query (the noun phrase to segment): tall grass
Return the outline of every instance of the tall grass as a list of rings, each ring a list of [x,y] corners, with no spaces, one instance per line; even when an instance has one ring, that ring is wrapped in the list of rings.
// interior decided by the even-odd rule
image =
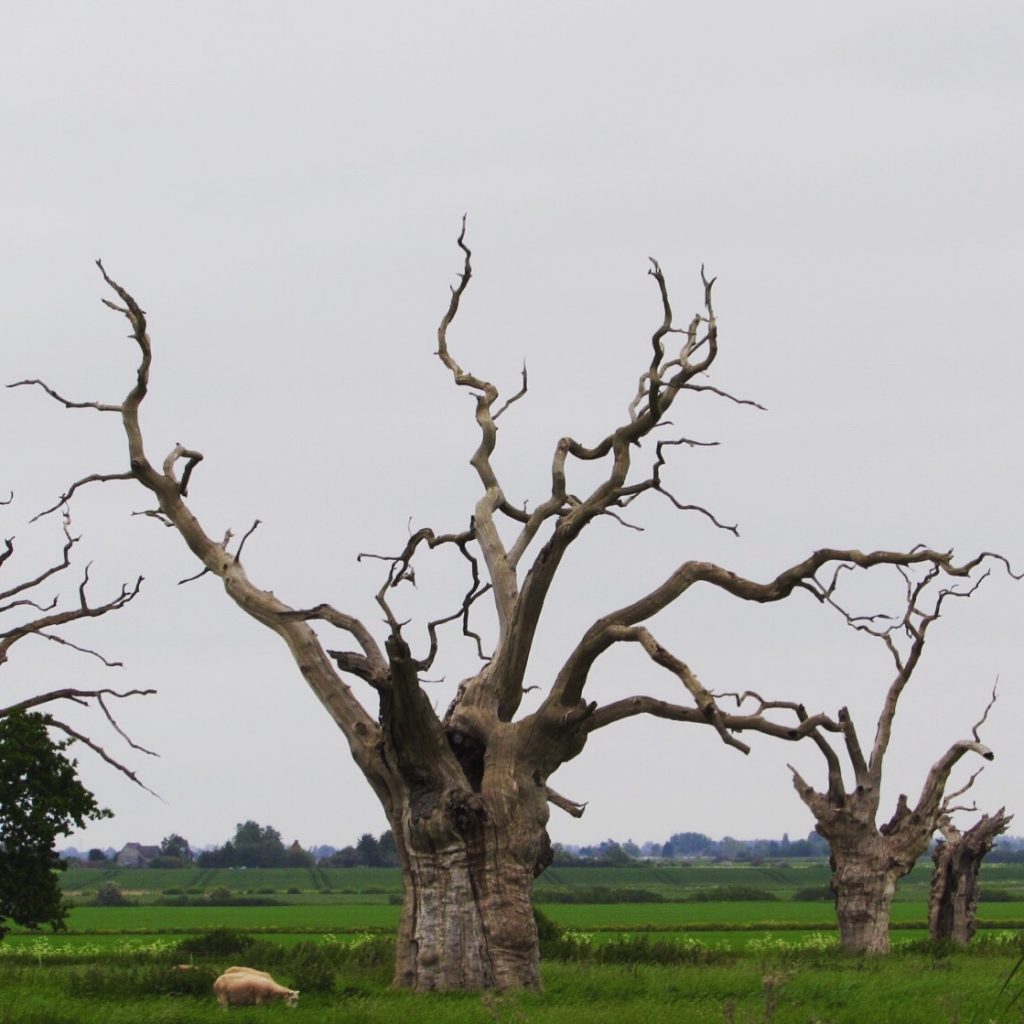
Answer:
[[[415,996],[389,988],[389,968],[348,962],[338,966],[330,989],[303,991],[297,1011],[275,1006],[225,1016],[217,1007],[204,974],[195,991],[186,991],[187,982],[168,983],[169,965],[162,975],[156,965],[112,966],[105,980],[100,972],[85,978],[90,968],[38,967],[0,963],[0,1023],[7,1024],[204,1024],[236,1019],[306,1021],[316,1024],[530,1024],[656,1024],[667,1022],[686,1024],[752,1024],[770,1019],[775,1024],[891,1024],[921,1024],[988,1023],[993,998],[1020,955],[934,957],[923,952],[888,958],[845,957],[823,952],[805,960],[779,961],[770,950],[721,963],[671,964],[571,962],[543,964],[544,994]],[[298,961],[270,966],[271,972],[286,983],[295,979]],[[1019,1002],[996,1020],[1018,1020]],[[211,964],[210,971],[226,966],[224,962]]]

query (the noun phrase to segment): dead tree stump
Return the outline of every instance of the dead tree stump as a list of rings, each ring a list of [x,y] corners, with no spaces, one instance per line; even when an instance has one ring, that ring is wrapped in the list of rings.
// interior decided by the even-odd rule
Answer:
[[[978,875],[982,860],[991,850],[996,837],[1006,831],[1013,817],[1005,815],[1005,808],[1001,808],[994,816],[985,815],[965,833],[961,834],[947,818],[940,825],[944,839],[938,842],[933,852],[934,865],[929,904],[929,933],[933,940],[948,940],[960,945],[967,945],[976,930],[976,911],[979,894]]]

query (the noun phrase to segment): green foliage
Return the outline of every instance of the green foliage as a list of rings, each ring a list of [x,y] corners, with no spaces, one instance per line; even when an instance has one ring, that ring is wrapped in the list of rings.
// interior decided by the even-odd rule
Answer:
[[[985,886],[980,888],[979,898],[979,902],[1015,902],[1019,899],[1019,895],[1011,890]]]
[[[533,912],[534,919],[538,934],[538,937],[541,943],[556,940],[562,937],[564,929],[535,906]]]
[[[643,903],[658,903],[665,902],[665,896],[652,890],[639,888],[611,888],[604,886],[583,886],[569,889],[545,889],[541,898],[547,903],[594,904]]]
[[[177,858],[183,861],[189,860],[190,854],[190,850],[188,842],[183,837],[176,833],[173,833],[161,840],[160,849],[161,856],[166,857]]]
[[[152,859],[146,866],[150,870],[174,869],[184,867],[187,863],[184,858],[160,855]]]
[[[834,901],[835,895],[830,886],[811,886],[799,888],[792,894],[792,899],[796,901],[813,902]]]
[[[392,830],[387,830],[376,838],[371,834],[366,833],[360,836],[355,846],[346,846],[320,862],[322,867],[348,869],[363,867],[377,868],[384,867],[398,867],[398,852]]]
[[[315,992],[321,993],[333,991],[335,984],[335,975],[341,963],[335,949],[323,943],[304,941],[292,948],[288,961],[291,979],[291,986],[304,993]]]
[[[760,955],[733,954],[691,966],[686,962],[661,965],[628,959],[635,951],[627,950],[600,963],[589,959],[544,962],[544,994],[418,996],[390,987],[390,957],[385,956],[382,967],[358,965],[350,954],[339,952],[340,967],[333,995],[303,992],[297,1011],[274,1007],[223,1013],[211,995],[211,975],[233,960],[197,965],[208,972],[173,978],[173,990],[162,989],[172,962],[156,965],[122,963],[84,983],[69,981],[93,967],[16,966],[0,961],[0,1022],[15,1024],[222,1024],[239,1020],[300,1020],[318,1024],[376,1024],[398,1020],[406,1024],[481,1024],[490,1020],[510,1024],[624,1024],[637,1021],[718,1024],[731,1019],[741,1024],[771,1019],[779,1024],[881,1024],[899,1020],[899,1024],[1002,1024],[1020,1020],[1019,1002],[1009,1007],[1024,971],[1018,971],[1003,988],[1019,954],[980,957],[954,953],[954,971],[933,970],[931,956],[911,954],[885,958],[852,959],[833,952],[813,960],[792,960],[779,971]],[[283,959],[273,964],[255,963],[286,984],[295,982],[289,965]],[[778,1006],[772,1019],[765,1013],[765,978],[774,980]]]
[[[182,940],[177,947],[178,954],[184,959],[190,956],[201,957],[223,957],[246,953],[251,950],[256,941],[252,936],[229,928],[214,928],[200,935]]]
[[[695,902],[766,902],[778,900],[778,895],[770,890],[747,885],[717,886],[711,889],[699,889],[691,895],[690,899]]]
[[[598,946],[593,951],[593,962],[605,964],[657,964],[661,965],[698,964],[733,962],[738,958],[733,950],[721,947],[711,947],[694,940],[675,942],[667,940],[652,940],[646,936],[623,937]]]
[[[92,965],[84,970],[71,973],[67,980],[67,991],[72,996],[111,1000],[136,999],[140,997],[185,996],[208,998],[218,972],[209,967],[199,966],[179,969],[178,965],[160,964],[126,967],[118,963]]]
[[[261,826],[253,820],[237,824],[234,838],[222,847],[203,852],[197,857],[196,862],[200,867],[215,868],[245,867],[249,868],[286,867],[287,853],[279,832],[271,826]]]
[[[342,952],[342,964],[367,968],[383,968],[389,971],[394,967],[396,944],[394,936],[364,934],[350,942],[338,944]]]
[[[93,905],[100,907],[116,907],[131,906],[133,903],[124,896],[120,887],[115,882],[105,882],[99,888],[93,901]]]
[[[86,821],[112,816],[108,810],[100,808],[92,794],[82,786],[77,776],[77,763],[63,755],[71,741],[55,742],[48,734],[49,716],[39,714],[16,712],[0,717],[0,939],[7,933],[6,919],[28,928],[46,924],[55,930],[62,926],[67,911],[62,899],[55,872],[65,867],[55,851],[56,839],[84,826]]]

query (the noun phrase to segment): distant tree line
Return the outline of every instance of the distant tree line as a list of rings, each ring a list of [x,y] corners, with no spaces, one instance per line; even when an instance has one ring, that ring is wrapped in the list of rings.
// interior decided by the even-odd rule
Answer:
[[[286,846],[279,831],[273,827],[250,820],[236,825],[234,836],[222,845],[196,853],[191,850],[186,839],[175,832],[161,840],[158,854],[145,865],[154,868],[177,868],[193,866],[200,868],[305,868],[317,866],[328,867],[398,867],[398,853],[393,834],[389,829],[376,837],[369,833],[362,834],[356,843],[339,849],[329,846],[304,849],[296,842]],[[108,863],[114,859],[114,852],[93,848],[88,851],[85,859],[88,864]],[[64,855],[77,855],[78,851],[65,851]]]
[[[186,840],[175,832],[162,839],[159,856],[147,864],[154,868],[199,867],[398,867],[398,854],[392,830],[387,830],[376,837],[364,832],[354,844],[338,849],[327,844],[303,850],[297,842],[286,847],[278,830],[249,821],[237,825],[234,837],[223,845],[195,854]],[[769,859],[829,857],[828,843],[813,830],[805,839],[790,840],[786,833],[781,840],[767,839],[741,840],[729,836],[716,840],[700,832],[678,832],[662,843],[651,841],[638,845],[631,840],[621,841],[610,839],[593,845],[575,846],[554,845],[554,866],[604,867],[629,865],[639,860],[662,860],[683,861],[696,858],[757,864]],[[1024,837],[1002,836],[988,858],[989,862],[1024,863]],[[91,863],[111,861],[115,851],[92,848],[84,859]],[[78,850],[64,850],[63,857],[79,858]]]
[[[320,860],[321,867],[397,867],[399,862],[397,848],[392,830],[386,830],[378,838],[368,833],[361,835],[355,846],[347,846]]]
[[[286,848],[279,832],[271,826],[261,826],[253,820],[237,824],[234,838],[223,845],[200,853],[196,858],[197,866],[203,868],[230,868],[234,867],[257,868],[287,867],[292,868],[313,867],[316,863],[315,856],[296,842]]]
[[[696,858],[758,863],[767,859],[813,857],[827,857],[829,852],[827,841],[815,832],[811,832],[806,839],[791,841],[786,833],[781,840],[739,840],[729,836],[717,841],[699,832],[681,832],[673,835],[664,843],[649,842],[639,846],[631,841],[619,842],[609,839],[596,845],[576,847],[555,845],[554,866],[615,866],[627,864],[639,859],[685,860]]]

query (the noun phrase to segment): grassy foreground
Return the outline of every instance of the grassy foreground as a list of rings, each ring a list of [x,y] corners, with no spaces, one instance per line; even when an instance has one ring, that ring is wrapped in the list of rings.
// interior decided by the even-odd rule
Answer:
[[[812,963],[748,956],[727,965],[644,966],[546,963],[544,994],[414,996],[389,989],[387,967],[351,967],[337,980],[335,993],[304,992],[296,1010],[273,1006],[232,1011],[231,1020],[277,1020],[363,1024],[486,1024],[491,1021],[512,1024],[615,1024],[670,1021],[688,1024],[773,1021],[782,1024],[862,1024],[889,1022],[932,1024],[1022,1020],[1019,1003],[1007,1009],[1012,987],[999,999],[998,991],[1016,963],[1016,957],[964,955],[945,957],[910,955],[871,960],[834,957]],[[190,995],[75,995],[75,967],[0,966],[0,1023],[11,1024],[195,1024],[225,1020],[209,991]],[[132,983],[131,969],[125,968],[125,982]],[[284,971],[276,971],[285,983],[290,980]]]

